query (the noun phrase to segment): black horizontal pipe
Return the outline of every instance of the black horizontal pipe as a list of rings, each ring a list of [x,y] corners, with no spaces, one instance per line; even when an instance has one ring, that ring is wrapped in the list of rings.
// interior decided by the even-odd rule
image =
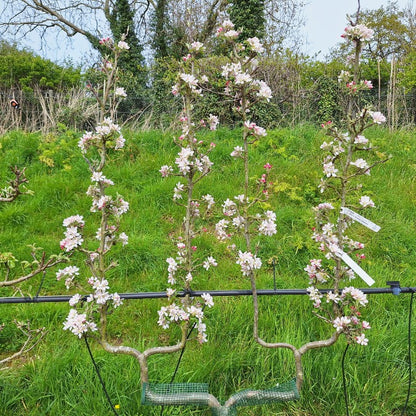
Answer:
[[[39,303],[51,303],[68,302],[72,296],[62,295],[53,295],[49,296],[25,297],[4,297],[0,298],[0,304]],[[241,296],[252,296],[252,290],[208,290],[206,291],[182,291],[176,292],[176,297],[182,297],[189,295],[192,297],[199,297],[204,293],[208,293],[214,297]],[[391,287],[377,288],[365,288],[360,290],[366,294],[392,294],[396,295],[400,293],[416,293],[416,287],[402,287],[392,285]],[[308,295],[307,289],[267,289],[265,290],[258,290],[257,293],[260,296],[289,295]],[[130,293],[118,294],[121,298],[126,300],[133,299],[148,299],[167,298],[166,292],[139,292],[137,293]],[[320,292],[325,294],[331,291],[331,289],[321,289]],[[87,294],[82,298],[86,301]]]

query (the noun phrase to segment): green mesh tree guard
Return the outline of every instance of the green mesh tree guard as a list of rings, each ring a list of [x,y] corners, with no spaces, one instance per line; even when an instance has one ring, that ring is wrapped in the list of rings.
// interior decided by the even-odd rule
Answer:
[[[143,383],[142,390],[142,404],[147,405],[191,405],[208,406],[209,398],[211,396],[208,391],[208,384],[204,383],[177,383],[167,384],[147,383]]]
[[[294,379],[282,384],[278,384],[272,388],[263,390],[246,389],[233,395],[222,405],[213,395],[208,392],[208,385],[205,383],[186,383],[164,384],[156,384],[144,383],[142,390],[142,404],[147,405],[184,405],[207,406],[211,408],[213,416],[233,416],[237,415],[237,407],[246,406],[254,406],[277,402],[295,400],[299,398],[299,393],[296,386],[296,380]]]

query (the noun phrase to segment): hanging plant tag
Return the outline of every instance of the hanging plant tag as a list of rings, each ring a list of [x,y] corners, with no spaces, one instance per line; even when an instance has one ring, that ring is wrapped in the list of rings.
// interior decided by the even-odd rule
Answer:
[[[372,286],[375,282],[353,259],[346,253],[340,250],[336,253],[344,262],[345,263],[366,283],[370,286]]]
[[[375,232],[379,231],[381,227],[364,217],[348,208],[342,207],[341,208],[341,213],[345,214],[346,215],[353,220],[358,222]]]

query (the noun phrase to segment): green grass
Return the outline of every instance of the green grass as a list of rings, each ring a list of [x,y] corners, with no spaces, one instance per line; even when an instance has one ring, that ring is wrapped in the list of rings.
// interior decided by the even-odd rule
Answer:
[[[1,321],[7,325],[0,333],[0,358],[18,350],[22,338],[11,322],[30,319],[33,327],[46,326],[48,332],[45,340],[29,354],[0,372],[0,415],[52,415],[103,416],[111,413],[83,342],[61,329],[69,307],[65,304],[25,304],[21,305],[0,305]],[[12,251],[19,260],[29,259],[28,244],[35,243],[49,254],[58,253],[63,234],[62,219],[78,213],[85,216],[87,233],[94,234],[98,220],[89,211],[90,201],[85,192],[89,184],[88,168],[78,152],[76,135],[68,132],[46,139],[40,135],[12,132],[0,138],[0,177],[3,184],[9,176],[8,165],[25,166],[33,196],[23,196],[11,204],[0,205],[0,252]],[[121,153],[114,153],[105,175],[115,182],[115,189],[130,202],[130,211],[123,219],[122,228],[129,236],[129,246],[113,249],[119,265],[110,275],[112,289],[121,292],[166,290],[166,258],[175,253],[168,236],[177,230],[183,212],[170,201],[176,178],[162,179],[158,171],[161,165],[173,163],[177,149],[172,142],[173,133],[148,132],[127,132],[127,148]],[[300,126],[294,129],[273,130],[254,150],[252,156],[252,176],[259,176],[266,161],[272,164],[276,193],[269,202],[278,217],[278,234],[270,239],[263,239],[260,251],[264,266],[258,282],[259,288],[273,288],[273,271],[267,260],[276,259],[277,288],[306,288],[307,277],[303,269],[317,250],[310,237],[314,219],[311,207],[322,201],[317,187],[321,173],[319,144],[323,141],[322,132],[310,126]],[[382,153],[393,155],[388,163],[379,166],[363,181],[365,192],[375,201],[377,208],[371,211],[371,219],[382,227],[377,235],[356,225],[356,231],[366,244],[366,259],[363,266],[376,281],[375,286],[384,287],[387,280],[400,280],[402,286],[416,286],[413,270],[416,263],[415,216],[416,141],[414,131],[389,132],[375,127],[366,134]],[[251,298],[215,298],[215,307],[207,311],[208,343],[202,346],[192,343],[188,345],[176,377],[176,382],[209,382],[211,392],[223,401],[238,390],[250,387],[266,388],[293,378],[294,364],[290,351],[261,349],[252,339]],[[350,348],[345,362],[351,415],[398,416],[406,398],[408,375],[406,336],[409,296],[371,295],[366,313],[372,327],[369,346]],[[239,409],[239,415],[324,416],[345,414],[342,386],[341,359],[346,343],[342,339],[334,347],[306,353],[304,360],[305,384],[298,402]],[[311,314],[309,300],[305,297],[273,297],[260,297],[260,334],[267,341],[284,341],[297,345],[329,335],[328,329]],[[141,349],[177,341],[178,332],[162,330],[156,323],[161,300],[127,301],[110,319],[110,335],[115,340]],[[140,381],[138,365],[132,358],[109,355],[93,343],[92,348],[113,403],[120,405],[119,415],[160,415],[160,408],[140,406]],[[234,146],[239,144],[238,132],[222,129],[203,138],[218,144],[212,155],[214,170],[198,187],[200,195],[210,192],[218,202],[240,193],[241,165],[229,156]],[[198,289],[249,289],[249,282],[242,278],[227,249],[206,235],[197,244],[204,253],[213,252],[220,264],[212,273],[201,272],[194,287]],[[154,356],[150,361],[150,380],[156,382],[169,382],[179,357],[175,356]],[[42,288],[41,295],[66,293],[63,282],[56,282],[54,271],[48,271]],[[163,415],[210,415],[207,409],[166,407]],[[42,277],[38,276],[20,287],[24,292],[35,295]],[[46,148],[55,165],[49,166],[38,161]],[[416,414],[414,383],[407,414]],[[0,296],[10,296],[14,290],[0,289]]]

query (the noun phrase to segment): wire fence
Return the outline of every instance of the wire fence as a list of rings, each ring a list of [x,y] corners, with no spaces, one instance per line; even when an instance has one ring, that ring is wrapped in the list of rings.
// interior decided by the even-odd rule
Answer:
[[[31,92],[0,90],[0,134],[15,129],[33,132],[40,131],[45,133],[56,130],[61,126],[78,131],[91,130],[96,124],[97,102],[84,88],[74,88],[66,91],[60,91],[36,89]],[[295,86],[289,91],[276,91],[267,109],[259,108],[256,115],[266,128],[292,126],[307,122],[319,124],[327,120],[337,121],[341,116],[342,96],[336,88],[330,91],[321,89],[318,85],[308,88]],[[168,93],[153,98],[149,92],[149,97],[129,96],[119,106],[117,114],[118,122],[133,128],[166,127],[172,126],[177,115],[181,108],[178,102]],[[393,97],[387,90],[380,92],[371,89],[366,95],[360,104],[370,106],[386,115],[389,128],[394,129],[400,126],[410,127],[416,125],[416,92],[407,93],[403,90],[398,90]],[[212,113],[219,114],[222,124],[233,127],[235,122],[232,118],[232,111],[227,107],[228,103],[212,101],[208,95],[196,107],[196,112],[202,115]]]

